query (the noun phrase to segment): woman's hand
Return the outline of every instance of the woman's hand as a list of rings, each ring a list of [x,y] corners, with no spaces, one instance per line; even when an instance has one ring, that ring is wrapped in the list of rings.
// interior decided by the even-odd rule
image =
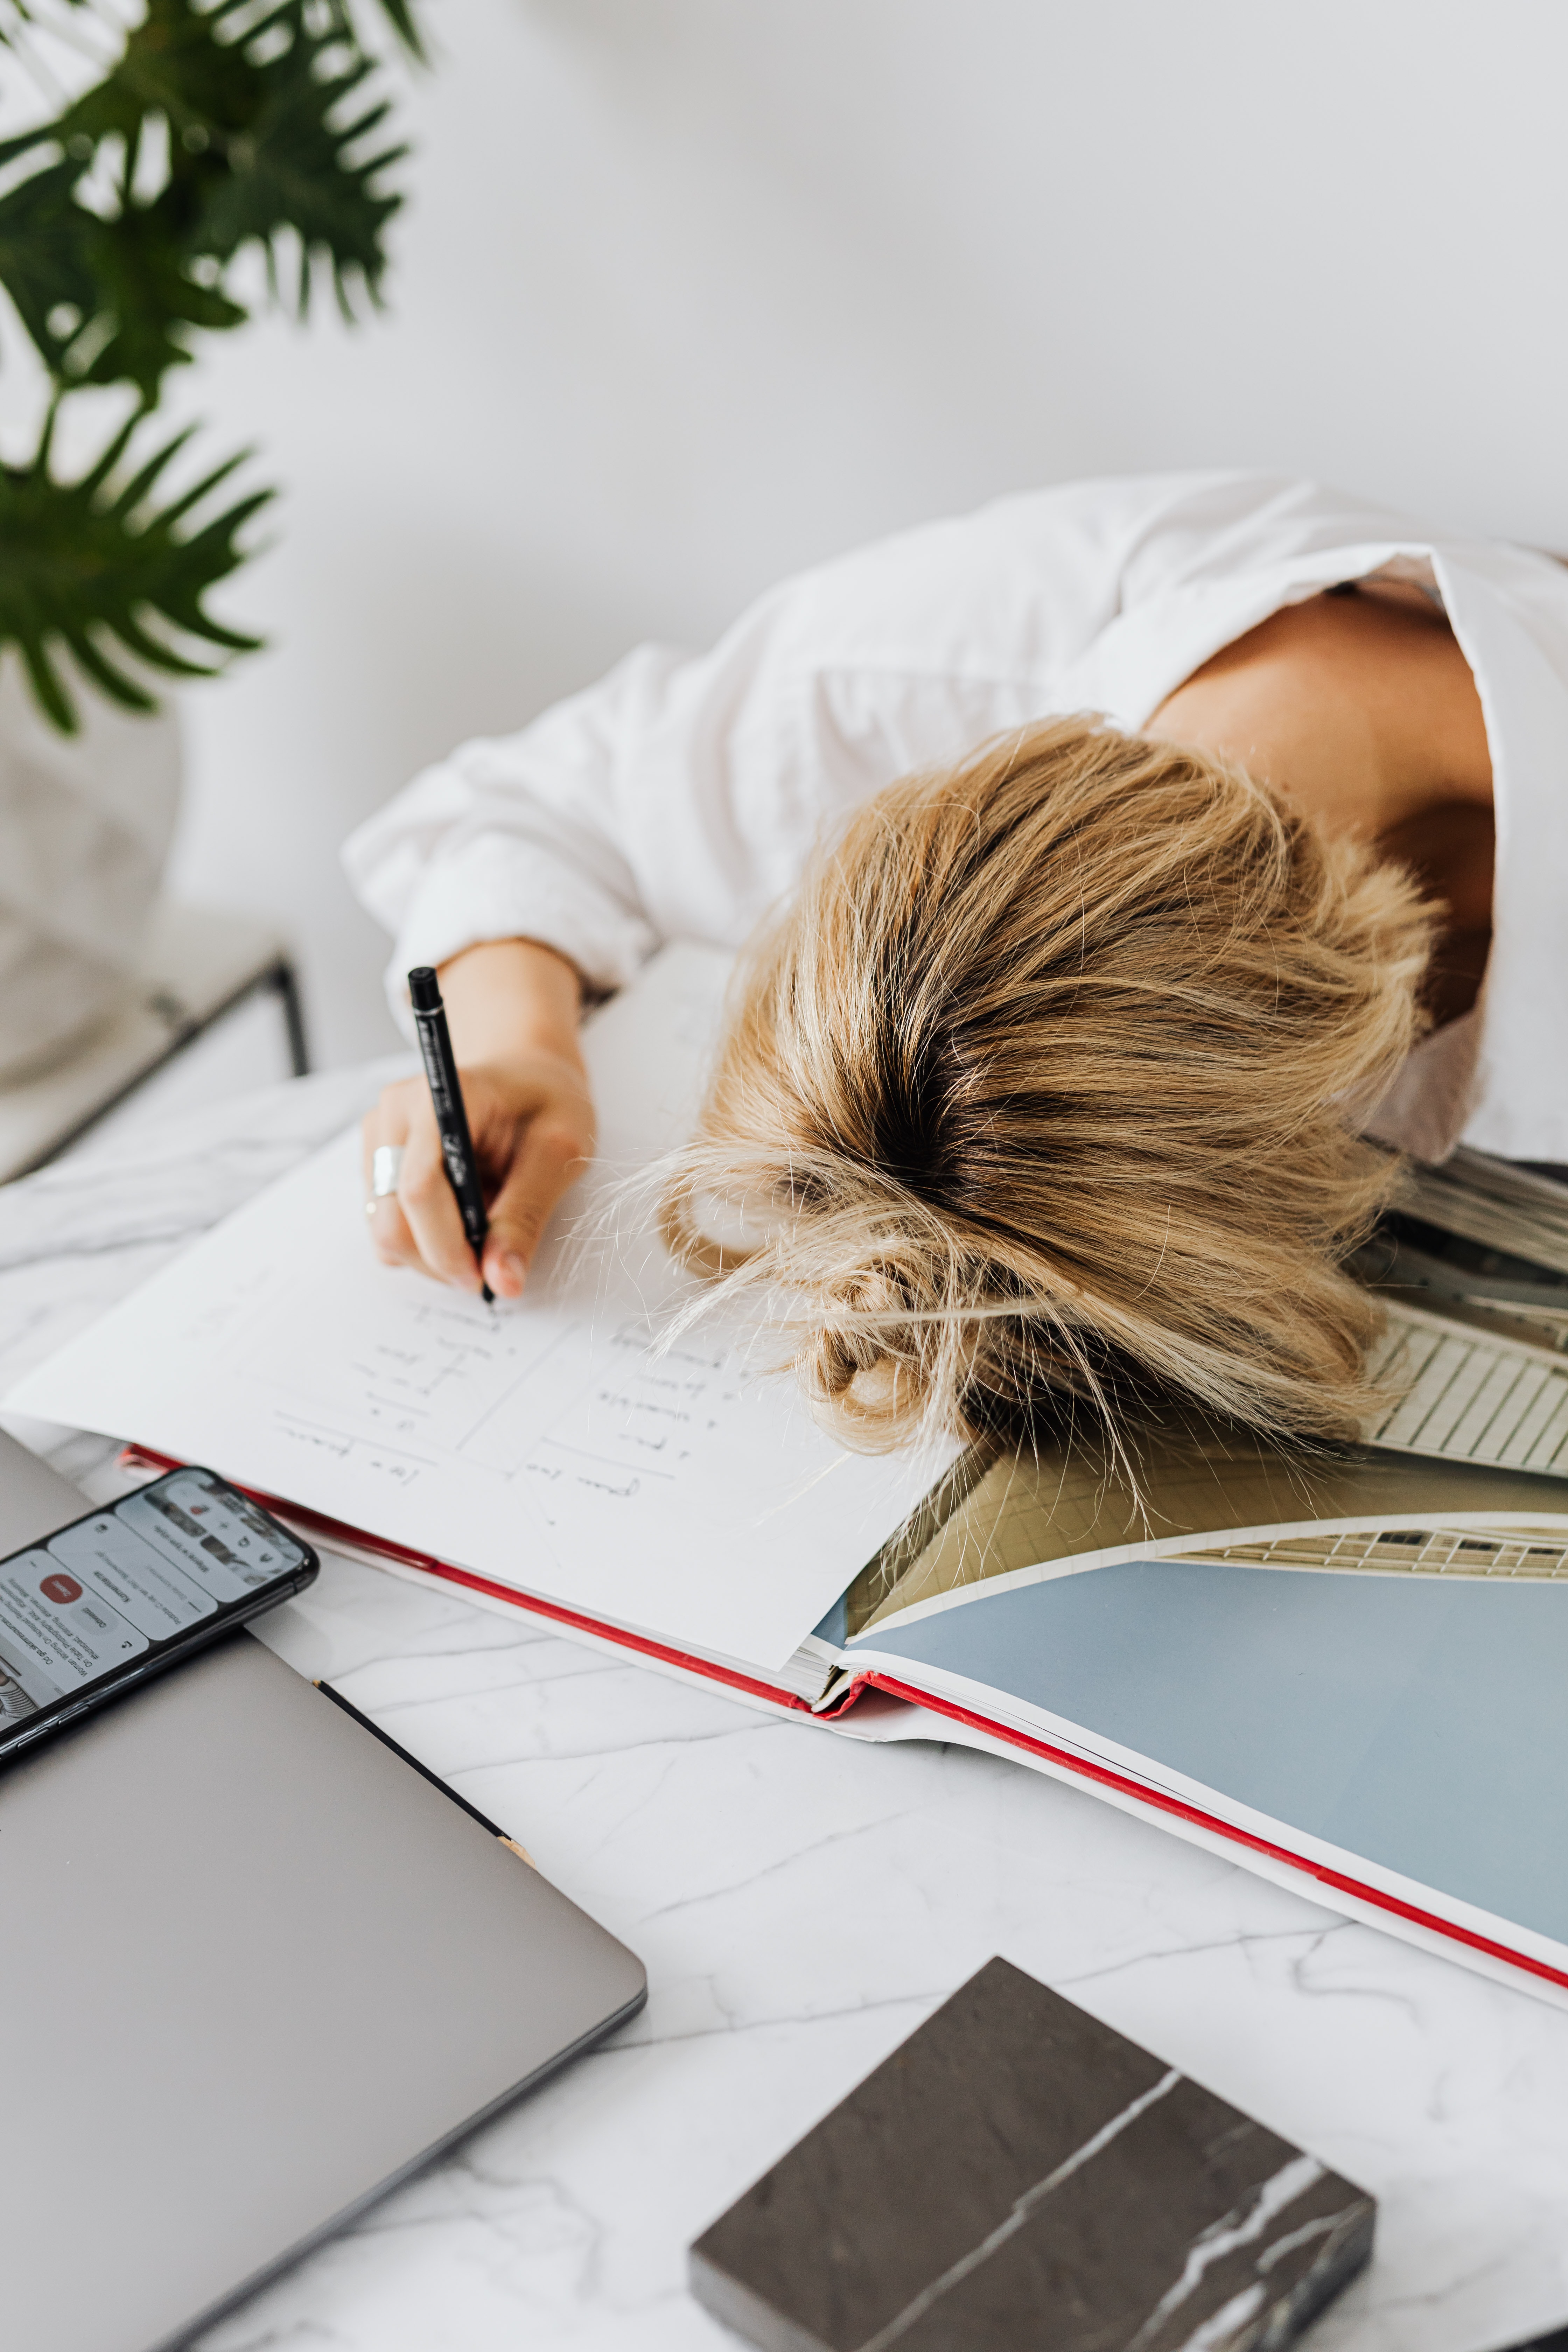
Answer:
[[[401,1145],[405,1153],[396,1194],[377,1202],[369,1219],[372,1241],[384,1264],[405,1264],[477,1294],[483,1279],[499,1298],[518,1297],[552,1209],[594,1154],[595,1119],[589,1084],[577,1043],[581,987],[575,970],[553,951],[530,942],[504,940],[471,948],[441,968],[442,986],[473,1144],[489,1215],[481,1270],[468,1243],[455,1196],[447,1178],[428,1087],[423,1075],[389,1086],[362,1127],[367,1199],[372,1157],[377,1145]]]

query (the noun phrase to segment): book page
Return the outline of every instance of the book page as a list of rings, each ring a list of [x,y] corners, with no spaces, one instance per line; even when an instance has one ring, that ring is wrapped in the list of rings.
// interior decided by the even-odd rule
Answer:
[[[1473,1462],[1556,1475],[1568,1469],[1568,1360],[1553,1347],[1507,1333],[1504,1311],[1488,1313],[1457,1304],[1447,1313],[1436,1313],[1385,1299],[1388,1325],[1368,1361],[1369,1374],[1396,1389],[1398,1400],[1366,1431],[1369,1444],[1455,1462]]]
[[[1568,1274],[1568,1171],[1551,1175],[1523,1164],[1507,1161],[1461,1147],[1437,1167],[1408,1162],[1402,1171],[1396,1208],[1451,1233],[1539,1265]]]
[[[667,1327],[691,1287],[653,1234],[646,1199],[617,1202],[616,1185],[680,1139],[695,1115],[729,963],[708,950],[675,949],[591,1024],[584,1037],[603,1130],[598,1162],[556,1219],[521,1301],[495,1307],[376,1261],[365,1236],[358,1134],[350,1134],[255,1200],[20,1384],[9,1401],[18,1411],[133,1440],[403,1546],[616,1622],[766,1666],[781,1664],[952,1459],[854,1456],[825,1435],[752,1329],[710,1318],[670,1344]]]
[[[1414,1461],[1367,1450],[1293,1454],[1246,1433],[1178,1425],[1136,1448],[1138,1489],[1091,1444],[1062,1443],[1034,1456],[1003,1454],[972,1479],[939,1531],[912,1559],[906,1545],[863,1570],[848,1595],[846,1631],[851,1638],[910,1614],[952,1608],[998,1580],[1037,1581],[1100,1568],[1109,1560],[1184,1554],[1267,1566],[1385,1573],[1562,1578],[1568,1570],[1568,1483],[1485,1466]]]
[[[988,1588],[952,1612],[901,1618],[850,1645],[856,1672],[883,1671],[902,1688],[952,1700],[986,1723],[1015,1727],[1284,1849],[1561,1967],[1568,1958],[1568,1877],[1554,1864],[1568,1843],[1568,1589],[1561,1584],[1259,1571],[1245,1566],[1183,1559],[1127,1561],[1064,1580]]]

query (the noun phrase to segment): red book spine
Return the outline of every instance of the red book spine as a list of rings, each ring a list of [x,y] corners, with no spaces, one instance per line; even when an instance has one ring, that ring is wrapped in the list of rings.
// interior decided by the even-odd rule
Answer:
[[[392,1540],[373,1536],[259,1489],[244,1487],[251,1499],[278,1517],[293,1522],[331,1544],[334,1540],[377,1553],[458,1586],[479,1592],[563,1625],[610,1641],[638,1654],[810,1716],[809,1702],[763,1681],[489,1579]],[[173,1458],[137,1444],[124,1447],[120,1459],[125,1465],[147,1465],[162,1471],[182,1466]]]
[[[1568,1990],[1567,1972],[1241,1828],[1163,1791],[879,1671],[854,1677],[844,1694],[818,1712],[804,1699],[766,1682],[534,1596],[384,1538],[371,1536],[253,1487],[245,1489],[254,1501],[283,1519],[290,1519],[323,1538],[382,1554],[446,1581],[478,1592],[655,1660],[826,1722],[848,1711],[866,1689],[874,1689],[952,1719],[1028,1753],[1073,1778],[1117,1791],[1147,1811],[1172,1816],[1415,1927]],[[123,1449],[121,1462],[165,1470],[180,1466],[174,1458],[133,1444]]]

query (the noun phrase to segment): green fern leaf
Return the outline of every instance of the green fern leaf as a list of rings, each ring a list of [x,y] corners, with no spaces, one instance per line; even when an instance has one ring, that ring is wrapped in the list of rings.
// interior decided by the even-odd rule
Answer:
[[[216,287],[194,280],[181,255],[175,205],[166,202],[167,192],[153,205],[131,209],[114,224],[93,223],[85,241],[100,306],[88,332],[78,334],[64,354],[64,374],[72,383],[104,385],[126,381],[136,386],[148,407],[154,404],[163,371],[192,359],[186,338],[192,330],[222,331],[244,323],[247,313]]]
[[[90,468],[72,482],[53,472],[48,427],[30,465],[0,468],[0,646],[16,646],[42,710],[63,732],[76,732],[79,719],[65,655],[108,696],[130,709],[149,710],[156,704],[140,678],[119,665],[128,654],[135,664],[178,677],[210,676],[222,664],[195,660],[181,641],[194,641],[225,653],[255,650],[262,641],[221,625],[205,609],[206,594],[245,560],[238,534],[273,494],[266,488],[244,495],[205,523],[183,529],[195,509],[243,461],[234,457],[182,496],[157,508],[151,499],[171,461],[190,437],[188,430],[162,444],[128,478],[120,478],[140,416],[118,432]]]
[[[259,32],[288,38],[289,46],[257,68],[261,95],[247,140],[229,142],[227,177],[207,187],[200,231],[203,250],[224,263],[249,240],[260,243],[275,264],[279,238],[290,231],[298,237],[301,257],[296,299],[302,312],[308,304],[310,263],[317,255],[326,260],[345,312],[356,282],[376,297],[385,263],[384,231],[402,199],[382,186],[383,175],[407,152],[404,145],[374,146],[374,136],[389,110],[384,104],[357,105],[374,67],[350,51],[347,64],[333,67],[333,55],[342,47],[331,36],[310,33],[300,0],[288,0],[268,16]]]
[[[219,656],[253,649],[260,641],[220,625],[206,609],[207,593],[245,559],[239,535],[272,492],[252,491],[213,512],[216,494],[242,460],[231,458],[179,496],[157,503],[169,467],[189,435],[174,436],[134,465],[130,450],[170,368],[189,362],[194,334],[236,327],[247,314],[220,283],[228,264],[247,246],[261,247],[274,288],[282,254],[298,245],[297,307],[307,310],[313,278],[323,264],[346,314],[360,292],[378,300],[387,225],[401,201],[385,178],[406,151],[384,136],[388,109],[370,86],[374,72],[345,0],[145,0],[145,14],[127,33],[119,11],[101,12],[124,48],[102,79],[52,121],[0,143],[0,283],[55,382],[55,403],[31,464],[0,467],[0,646],[16,646],[42,709],[67,733],[78,728],[73,673],[131,709],[153,708],[144,673],[207,676],[222,662],[194,657],[205,646]],[[79,387],[132,384],[141,404],[85,474],[64,481],[51,468],[51,438],[59,399]],[[411,0],[379,0],[404,48],[423,58]],[[167,172],[153,195],[141,195],[150,136],[167,134]],[[28,0],[0,0],[0,48],[29,16]]]
[[[314,260],[324,260],[345,313],[358,287],[376,299],[385,263],[384,230],[401,198],[383,183],[405,149],[377,142],[388,109],[366,89],[374,67],[343,29],[337,12],[305,0],[281,0],[257,20],[253,0],[152,0],[111,71],[51,123],[0,143],[0,167],[34,155],[39,167],[0,197],[0,279],[58,384],[131,383],[150,405],[168,368],[188,360],[191,332],[237,326],[247,315],[213,280],[247,243],[262,246],[275,282],[279,251],[290,233],[300,243],[296,305],[307,309]],[[118,215],[106,220],[79,202],[79,185],[104,141],[117,136],[133,157],[155,117],[169,126],[168,182],[149,204],[124,197]]]
[[[185,259],[206,257],[224,264],[251,238],[272,251],[280,235],[294,231],[305,250],[326,257],[343,298],[355,276],[374,289],[385,267],[382,234],[401,198],[379,188],[380,176],[405,152],[397,145],[367,156],[363,147],[387,110],[379,105],[357,111],[352,103],[374,70],[334,9],[317,11],[308,0],[280,0],[258,19],[252,0],[221,0],[205,8],[189,0],[151,0],[146,16],[131,33],[119,65],[50,128],[56,141],[95,145],[111,131],[132,142],[149,115],[163,115],[171,128],[170,213],[180,214]]]
[[[81,167],[69,161],[47,166],[0,196],[0,275],[32,340],[58,383],[87,384],[132,383],[150,406],[166,368],[191,360],[185,336],[193,330],[222,331],[243,323],[247,313],[216,288],[194,279],[182,257],[176,207],[164,197],[104,223],[73,199]]]
[[[61,373],[67,348],[99,309],[99,293],[86,236],[93,218],[73,198],[81,165],[63,160],[47,166],[0,198],[0,276],[26,331],[52,373]]]

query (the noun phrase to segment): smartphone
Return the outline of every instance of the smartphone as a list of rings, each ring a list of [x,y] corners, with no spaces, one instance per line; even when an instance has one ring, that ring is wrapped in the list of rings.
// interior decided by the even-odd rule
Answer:
[[[0,1760],[150,1678],[177,1660],[310,1584],[321,1565],[313,1549],[215,1473],[195,1465],[178,1468],[0,1562]]]

